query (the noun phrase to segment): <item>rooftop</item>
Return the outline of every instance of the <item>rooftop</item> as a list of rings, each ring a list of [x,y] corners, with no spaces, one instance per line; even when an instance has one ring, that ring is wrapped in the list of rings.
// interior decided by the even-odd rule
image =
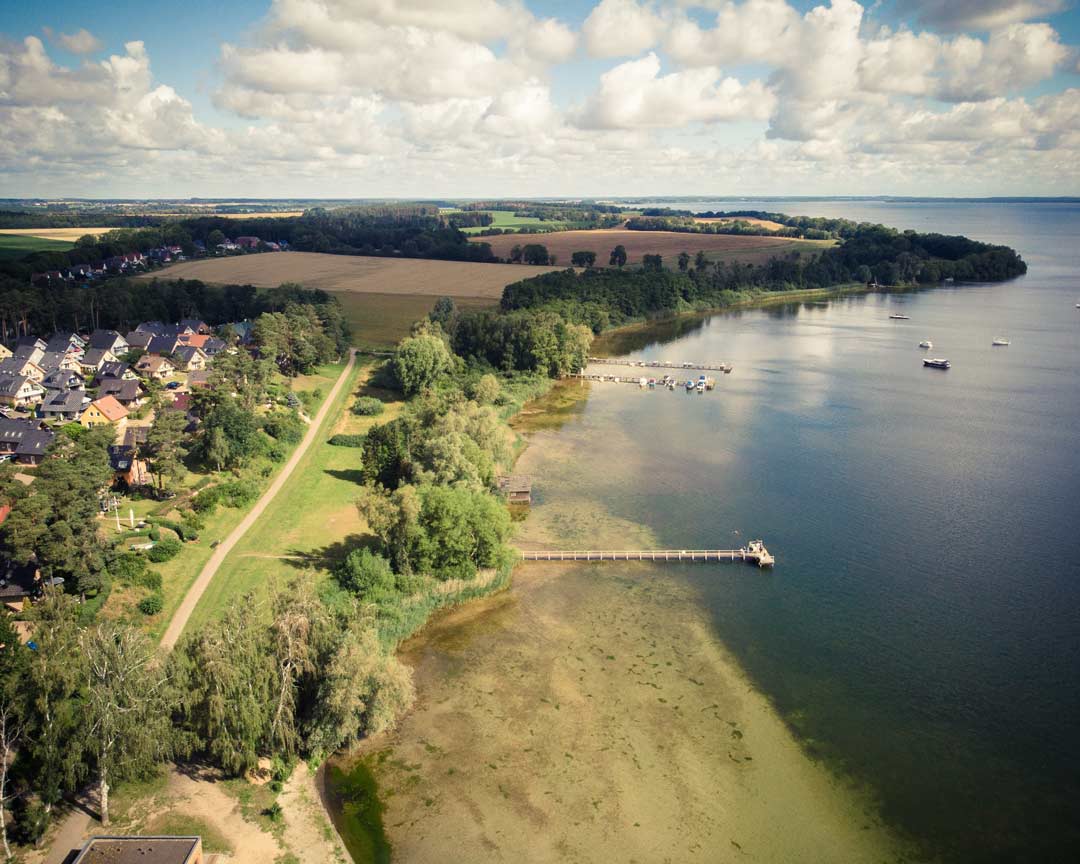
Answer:
[[[201,846],[201,838],[197,836],[180,837],[176,836],[105,836],[91,838],[72,864],[185,864],[194,860]]]

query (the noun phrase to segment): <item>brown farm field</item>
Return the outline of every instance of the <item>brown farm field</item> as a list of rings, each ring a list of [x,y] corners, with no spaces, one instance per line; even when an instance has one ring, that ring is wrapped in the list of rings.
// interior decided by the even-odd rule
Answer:
[[[442,296],[482,298],[497,302],[501,297],[503,288],[509,283],[558,268],[416,259],[357,256],[302,252],[270,252],[258,254],[182,262],[137,278],[194,279],[217,284],[246,284],[267,288],[290,282],[300,283],[306,287],[336,292],[423,295],[436,298]]]
[[[438,297],[451,296],[459,307],[472,309],[497,305],[507,284],[558,268],[413,259],[351,256],[298,252],[277,252],[179,263],[137,278],[186,278],[221,284],[249,284],[268,289],[289,281],[330,292],[338,296],[352,329],[355,345],[374,348],[391,347],[408,334],[412,323],[430,313]]]
[[[703,218],[694,218],[695,222],[706,224],[717,224],[732,223],[736,221],[740,221],[763,228],[770,231],[778,231],[785,227],[780,223],[770,220],[766,220],[753,217],[725,217]]]
[[[730,258],[751,263],[761,263],[774,256],[798,250],[807,251],[821,249],[822,242],[762,236],[698,234],[685,232],[639,231],[624,229],[599,229],[536,234],[519,234],[488,236],[477,240],[490,243],[494,254],[507,259],[513,246],[537,243],[544,245],[563,265],[569,265],[574,251],[594,251],[597,255],[597,265],[606,266],[612,248],[620,244],[626,248],[629,264],[640,263],[644,254],[662,254],[666,264],[672,264],[680,252],[685,251],[693,255],[701,249],[713,260]]]
[[[77,227],[73,228],[37,228],[15,229],[0,229],[0,234],[33,237],[44,239],[73,242],[86,235],[99,235],[115,229],[107,227]]]

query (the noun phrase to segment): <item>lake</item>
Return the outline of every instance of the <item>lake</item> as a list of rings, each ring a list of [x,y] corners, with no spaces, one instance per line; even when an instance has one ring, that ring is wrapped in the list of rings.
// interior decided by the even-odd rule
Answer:
[[[530,575],[504,599],[418,639],[407,652],[417,668],[423,705],[393,745],[421,755],[439,729],[538,711],[564,643],[540,651],[544,622],[596,624],[595,639],[630,639],[662,620],[666,634],[700,619],[814,759],[859,792],[895,833],[918,844],[922,856],[964,861],[1052,861],[1080,859],[1080,693],[1080,242],[1078,205],[840,201],[703,202],[671,204],[696,210],[751,209],[849,218],[920,230],[958,233],[1015,247],[1030,265],[1028,275],[1009,283],[854,296],[690,319],[609,337],[599,348],[634,359],[728,361],[736,368],[705,395],[599,383],[547,428],[533,430],[521,465],[535,476],[535,511],[522,529],[521,542],[649,544],[672,548],[728,548],[761,536],[778,561],[772,573],[738,565],[662,566],[606,564],[564,569],[547,580]],[[490,684],[509,663],[513,681],[490,688],[469,677],[470,702],[453,702],[469,663],[481,668]],[[923,339],[953,364],[947,372],[922,367]],[[484,765],[485,737],[457,741],[470,762]],[[696,629],[679,654],[679,663],[711,650]],[[605,717],[627,736],[652,715]],[[731,690],[731,680],[717,674],[689,680]],[[582,666],[579,678],[591,695],[598,675]],[[700,860],[725,860],[732,854],[724,836],[724,854],[707,849]],[[588,610],[600,607],[617,623],[592,622]],[[422,812],[398,832],[423,830]],[[671,728],[671,736],[702,732],[688,724]],[[684,706],[707,696],[689,686]],[[572,844],[581,860],[604,860]],[[527,705],[514,697],[523,691],[539,697]],[[1000,335],[1012,345],[991,347]]]

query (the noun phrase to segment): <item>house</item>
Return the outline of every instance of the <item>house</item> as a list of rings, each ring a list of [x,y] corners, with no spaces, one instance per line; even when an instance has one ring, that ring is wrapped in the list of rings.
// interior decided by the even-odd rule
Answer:
[[[112,395],[121,405],[129,409],[136,408],[142,403],[142,386],[138,380],[130,380],[113,378],[102,380],[99,391],[100,395]]]
[[[12,359],[32,362],[37,363],[44,355],[47,348],[41,348],[36,344],[31,345],[18,345],[14,351]]]
[[[139,458],[139,448],[146,443],[150,427],[139,426],[126,429],[121,443],[109,446],[110,465],[116,473],[116,479],[131,487],[150,485],[151,477],[146,461]]]
[[[189,334],[179,334],[178,339],[179,345],[188,345],[196,347],[203,348],[207,341],[211,339],[210,334],[194,333]]]
[[[118,357],[127,352],[129,348],[129,344],[125,338],[118,332],[114,330],[97,329],[91,334],[89,342],[89,347],[94,348],[104,349],[109,351]]]
[[[178,335],[172,334],[166,335],[155,335],[148,344],[146,349],[147,353],[162,355],[172,355],[180,344]]]
[[[176,370],[174,364],[164,357],[154,354],[146,354],[136,364],[135,369],[141,376],[157,380],[164,380],[171,376]]]
[[[202,335],[210,335],[212,332],[210,326],[200,319],[182,319],[179,323],[179,328],[185,328],[193,334]]]
[[[253,250],[257,249],[261,241],[258,237],[250,236],[241,236],[236,238],[234,242],[236,246],[244,249]]]
[[[510,504],[531,504],[531,477],[524,475],[511,475],[498,478],[497,483],[498,489],[505,494]]]
[[[136,332],[146,332],[153,335],[163,331],[166,325],[160,321],[155,320],[151,321],[146,321],[142,322],[135,328]]]
[[[42,429],[39,421],[24,419],[4,418],[0,416],[0,454],[11,456],[23,464],[39,464],[44,455],[46,449],[53,439],[54,435],[52,431]]]
[[[26,346],[34,346],[43,352],[47,348],[47,343],[43,340],[37,337],[27,334],[18,338],[16,345],[16,349]]]
[[[44,586],[38,567],[33,564],[18,564],[9,560],[2,560],[0,564],[0,602],[5,604],[14,603],[20,604],[23,600],[40,596]]]
[[[67,390],[65,391],[51,391],[51,395],[40,407],[41,416],[46,419],[69,421],[77,421],[90,401],[83,390]]]
[[[46,351],[53,352],[82,352],[86,347],[86,341],[76,333],[69,332],[54,334],[46,344]]]
[[[213,358],[223,351],[227,349],[227,344],[224,340],[214,337],[209,337],[204,344],[200,346],[209,359]]]
[[[98,386],[107,379],[138,380],[138,377],[128,364],[121,361],[108,361],[102,364],[93,380],[95,385]]]
[[[78,358],[81,353],[49,352],[45,352],[38,364],[43,370],[47,374],[56,370],[60,369],[68,371],[77,372],[81,370],[81,366]]]
[[[45,371],[35,362],[28,359],[20,358],[17,353],[11,358],[0,362],[0,375],[8,375],[25,377],[40,383],[45,377]],[[41,352],[42,357],[44,352]]]
[[[105,395],[90,403],[83,412],[78,421],[86,428],[92,428],[103,425],[108,425],[125,428],[128,412],[113,395]]]
[[[207,365],[207,356],[200,348],[189,345],[181,345],[175,350],[174,355],[180,368],[186,371],[202,371],[206,369]]]
[[[202,838],[198,836],[156,835],[148,836],[124,835],[120,836],[94,836],[86,844],[70,864],[203,864]]]
[[[188,388],[190,389],[210,387],[210,371],[202,370],[189,373],[188,378]]]
[[[128,350],[146,350],[147,346],[154,335],[152,332],[144,330],[137,330],[129,332],[124,339],[128,344]]]
[[[241,344],[247,344],[252,339],[253,322],[247,320],[239,322],[234,322],[226,325],[226,331],[237,336],[237,341]]]
[[[85,379],[77,372],[59,368],[48,373],[41,383],[44,389],[48,391],[63,391],[77,389],[83,389],[85,385]]]
[[[87,350],[79,361],[81,367],[84,374],[88,376],[92,376],[96,374],[102,365],[107,362],[118,362],[118,358],[108,349],[94,348]]]
[[[13,356],[12,350],[0,343],[0,361],[6,360]]]
[[[17,408],[23,408],[39,404],[45,396],[45,389],[41,384],[25,376],[8,374],[0,372],[0,405],[5,405]]]

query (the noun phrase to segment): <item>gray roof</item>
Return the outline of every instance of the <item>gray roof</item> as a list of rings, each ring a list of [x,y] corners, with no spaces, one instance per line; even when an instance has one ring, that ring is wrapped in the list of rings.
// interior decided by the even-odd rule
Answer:
[[[125,338],[130,347],[145,349],[154,335],[148,331],[137,330],[128,333]]]
[[[185,363],[189,363],[191,359],[200,354],[205,356],[205,352],[195,346],[183,345],[177,348],[173,353]]]
[[[66,391],[58,391],[41,406],[42,413],[73,413],[82,411],[84,403],[89,403],[84,390],[68,390]]]
[[[24,384],[29,379],[24,376],[12,374],[4,372],[0,372],[0,395],[17,396]]]
[[[102,380],[100,388],[100,395],[112,395],[122,403],[131,402],[139,398],[141,392],[140,387],[140,381],[110,378]]]
[[[44,350],[35,345],[20,345],[14,350],[12,359],[19,360],[24,362],[28,360],[34,362],[44,354]]]
[[[85,352],[79,362],[84,366],[91,366],[97,368],[104,362],[107,349],[95,348],[91,348]]]
[[[227,348],[227,343],[219,338],[213,337],[214,338],[207,339],[202,348],[203,352],[209,356],[214,356]]]
[[[129,365],[121,361],[107,361],[102,363],[97,372],[96,380],[100,381],[111,378],[122,378],[125,373],[130,369]]]
[[[81,348],[84,343],[82,339],[75,334],[69,333],[58,333],[51,337],[46,345],[46,352],[61,352],[65,353],[73,347]]]
[[[147,346],[147,353],[158,354],[164,355],[173,353],[177,346],[177,337],[174,335],[155,335],[151,340]]]
[[[48,447],[52,442],[55,436],[53,432],[44,430],[39,430],[26,433],[20,441],[16,451],[16,456],[43,456]]]
[[[85,383],[83,376],[73,371],[58,368],[49,372],[43,380],[42,384],[46,389],[59,390],[73,389],[78,387],[82,387]]]
[[[0,442],[6,443],[10,447],[14,445],[15,451],[18,455],[42,455],[52,440],[55,434],[50,431],[42,430],[37,422],[30,420],[24,420],[0,417]]]
[[[92,348],[103,348],[111,350],[118,339],[125,342],[127,341],[118,331],[99,329],[94,331],[91,335],[89,343]]]

